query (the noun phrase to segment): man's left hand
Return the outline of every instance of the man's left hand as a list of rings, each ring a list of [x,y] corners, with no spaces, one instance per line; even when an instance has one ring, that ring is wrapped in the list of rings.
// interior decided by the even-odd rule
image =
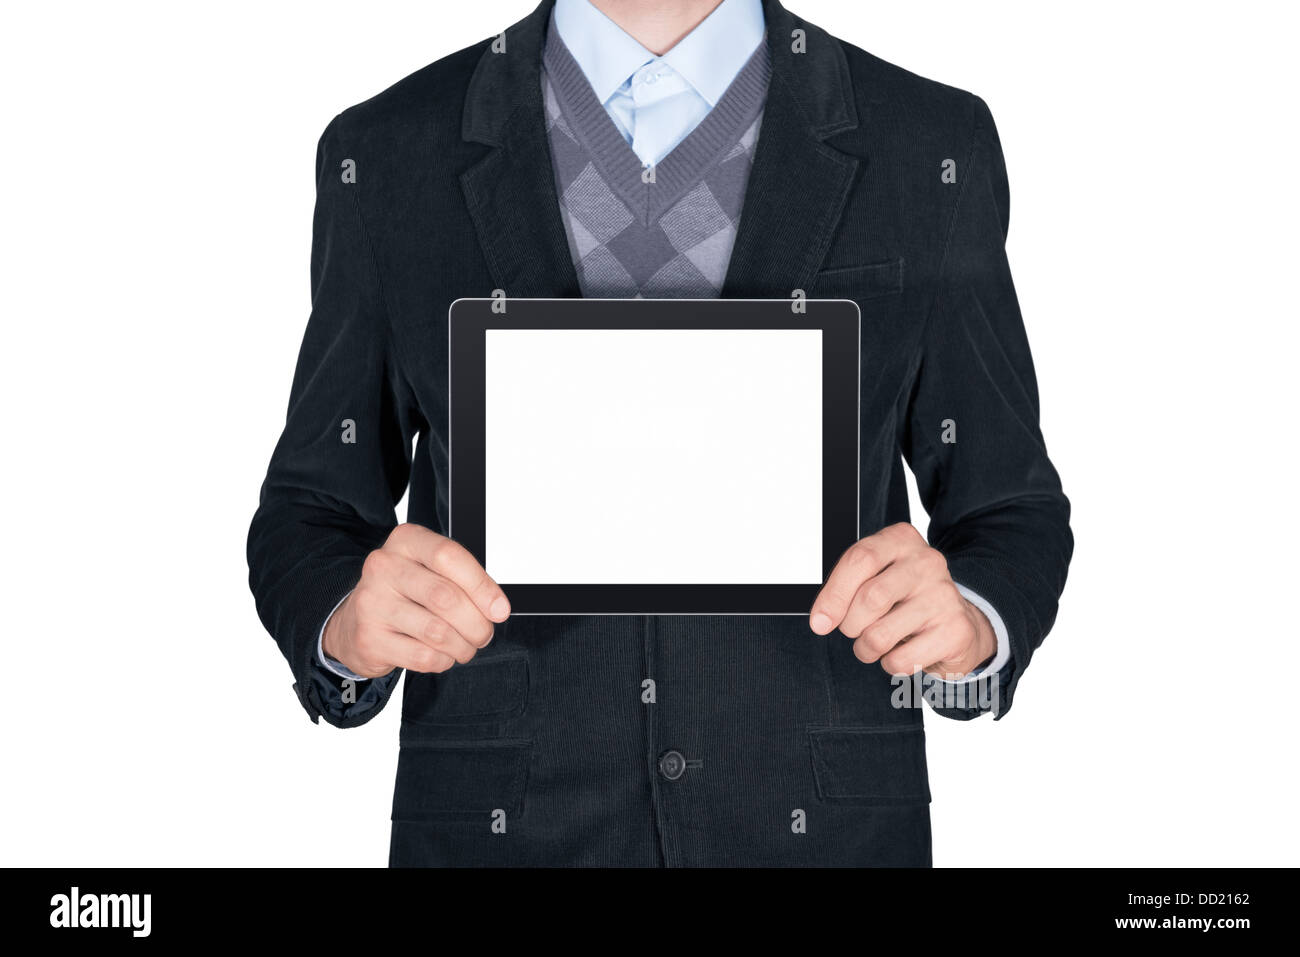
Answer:
[[[920,670],[946,678],[962,678],[996,654],[998,641],[986,616],[961,595],[949,574],[945,556],[929,546],[912,524],[898,523],[853,544],[838,561],[810,611],[810,628],[822,636],[837,628],[854,641],[853,652],[864,664],[878,661],[889,674],[910,675]]]

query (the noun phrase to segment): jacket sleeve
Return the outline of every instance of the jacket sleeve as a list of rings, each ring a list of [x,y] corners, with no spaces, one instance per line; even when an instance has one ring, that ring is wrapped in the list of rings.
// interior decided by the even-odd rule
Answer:
[[[1039,400],[1031,355],[1005,250],[1010,191],[998,134],[986,103],[972,96],[974,123],[968,152],[956,175],[958,194],[906,416],[902,449],[917,479],[919,494],[930,517],[928,535],[931,545],[945,555],[953,580],[986,598],[1004,620],[1011,646],[1010,659],[1001,670],[982,675],[965,701],[932,701],[937,712],[963,720],[991,710],[999,719],[1009,711],[1016,686],[1053,623],[1074,545],[1069,522],[1070,505],[1047,453],[1039,422]]]
[[[347,727],[366,722],[384,706],[401,672],[350,685],[323,667],[316,648],[321,627],[335,606],[358,582],[366,554],[382,545],[396,523],[395,507],[408,483],[418,413],[414,398],[392,356],[389,323],[357,193],[366,171],[339,131],[342,115],[330,122],[319,141],[316,162],[317,183],[311,258],[311,312],[297,361],[285,425],[272,456],[246,543],[250,583],[260,619],[290,664],[296,694],[312,720]],[[355,175],[344,181],[344,162],[355,161]]]

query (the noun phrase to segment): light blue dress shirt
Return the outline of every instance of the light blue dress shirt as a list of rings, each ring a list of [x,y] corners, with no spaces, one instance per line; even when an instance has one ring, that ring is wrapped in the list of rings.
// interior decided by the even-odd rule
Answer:
[[[764,37],[765,26],[761,0],[725,0],[704,20],[661,57],[648,50],[586,0],[557,0],[554,11],[556,29],[612,120],[644,164],[657,164],[686,137],[719,101]]]
[[[555,27],[608,114],[643,164],[657,164],[700,123],[717,103],[757,47],[764,40],[765,26],[761,0],[726,0],[662,57],[650,52],[586,0],[557,0],[554,10]],[[1004,622],[986,600],[958,583],[959,592],[987,616],[997,637],[997,654],[988,664],[964,680],[973,680],[986,670],[999,671],[1010,657],[1010,645]],[[342,678],[365,680],[323,653],[324,624],[318,638],[318,659],[328,670]]]

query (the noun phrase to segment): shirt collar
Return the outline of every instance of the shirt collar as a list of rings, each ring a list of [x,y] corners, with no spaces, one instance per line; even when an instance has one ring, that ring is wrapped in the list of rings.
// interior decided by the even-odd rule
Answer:
[[[630,36],[586,0],[557,0],[554,10],[555,26],[562,40],[580,67],[601,103],[606,103],[633,73],[648,62],[661,59],[682,77],[712,107],[717,103],[763,38],[764,22],[761,0],[725,0],[703,21],[660,58]]]

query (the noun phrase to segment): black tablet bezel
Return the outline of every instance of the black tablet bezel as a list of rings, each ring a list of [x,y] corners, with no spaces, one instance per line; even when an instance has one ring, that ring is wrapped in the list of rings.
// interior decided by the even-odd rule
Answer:
[[[860,309],[852,300],[805,300],[797,314],[791,300],[517,299],[458,299],[450,305],[448,317],[448,364],[449,534],[486,566],[485,479],[486,330],[491,329],[822,329],[823,355],[822,386],[823,582],[844,551],[859,538]],[[539,584],[501,581],[515,614],[806,614],[822,585],[791,583],[700,584]],[[617,319],[610,319],[612,303],[618,303]]]

